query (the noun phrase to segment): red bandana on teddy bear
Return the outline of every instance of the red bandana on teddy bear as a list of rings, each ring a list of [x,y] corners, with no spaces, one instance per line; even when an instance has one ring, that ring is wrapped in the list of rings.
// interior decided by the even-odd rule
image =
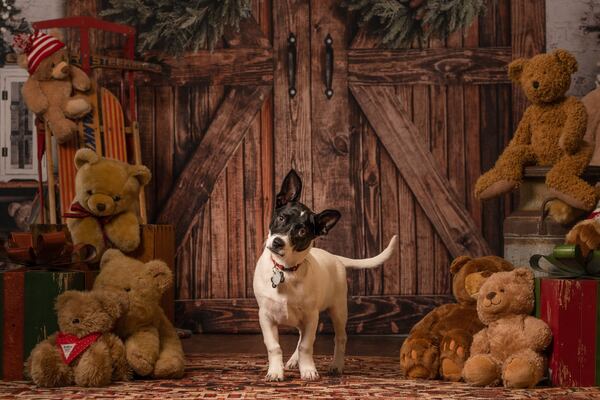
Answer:
[[[95,342],[97,341],[102,334],[98,332],[96,333],[92,333],[81,338],[74,335],[59,332],[56,338],[56,344],[66,365],[70,364],[76,357],[82,353]]]

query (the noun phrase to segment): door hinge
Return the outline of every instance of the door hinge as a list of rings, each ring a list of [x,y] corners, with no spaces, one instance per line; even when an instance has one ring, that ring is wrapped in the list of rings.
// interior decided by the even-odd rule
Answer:
[[[8,92],[7,90],[3,90],[2,93],[2,100],[8,100]]]
[[[2,147],[2,152],[1,150],[2,157],[8,157],[8,148],[6,147]]]

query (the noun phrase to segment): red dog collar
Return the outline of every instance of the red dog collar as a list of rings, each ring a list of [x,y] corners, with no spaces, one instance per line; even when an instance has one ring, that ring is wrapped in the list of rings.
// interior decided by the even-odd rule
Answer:
[[[281,271],[290,272],[295,272],[299,268],[301,264],[298,264],[292,267],[284,267],[286,266],[278,263],[277,263],[273,257],[271,257],[274,267]]]
[[[589,214],[587,218],[588,219],[594,219],[600,216],[600,210],[595,210]]]
[[[64,362],[68,365],[78,356],[82,353],[94,343],[95,343],[102,334],[101,332],[92,333],[81,338],[74,335],[59,332],[56,338],[56,344]]]

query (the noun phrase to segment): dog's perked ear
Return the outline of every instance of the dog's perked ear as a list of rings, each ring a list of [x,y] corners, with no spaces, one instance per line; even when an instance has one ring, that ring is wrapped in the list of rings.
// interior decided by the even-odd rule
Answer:
[[[283,206],[290,202],[298,201],[300,197],[302,189],[302,182],[300,177],[294,169],[291,169],[290,171],[284,179],[280,191],[276,197],[276,208]]]
[[[336,210],[326,210],[314,216],[316,236],[326,235],[335,225],[341,217],[341,213]]]

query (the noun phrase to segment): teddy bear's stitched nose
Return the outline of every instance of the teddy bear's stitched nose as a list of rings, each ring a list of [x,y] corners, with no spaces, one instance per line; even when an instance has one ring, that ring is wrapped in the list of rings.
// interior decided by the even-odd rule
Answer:
[[[486,296],[486,298],[490,300],[494,298],[496,296],[496,292],[489,292]]]
[[[61,71],[63,74],[67,74],[68,72],[68,66],[66,65],[62,67]]]
[[[532,84],[533,88],[535,89],[539,88],[539,82],[537,81],[533,81]]]
[[[80,320],[76,318],[77,319],[73,319],[72,322],[73,324],[77,324],[81,321]]]
[[[106,205],[103,203],[98,203],[96,206],[96,208],[100,211],[104,211],[106,209]]]

